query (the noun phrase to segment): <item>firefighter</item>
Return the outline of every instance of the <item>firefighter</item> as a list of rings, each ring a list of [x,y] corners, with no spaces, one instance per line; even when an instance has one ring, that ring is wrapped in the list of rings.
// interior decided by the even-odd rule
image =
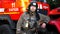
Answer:
[[[47,22],[48,23],[50,19],[50,18],[42,14],[38,14],[37,12],[38,6],[36,2],[31,2],[29,6],[28,7],[28,11],[26,11],[26,12],[22,14],[17,23],[17,27],[16,34],[35,34],[36,30],[36,29],[41,22],[42,26],[40,27],[45,28]],[[27,27],[29,28],[24,28]],[[29,24],[26,24],[27,23]],[[26,26],[27,25],[29,26]]]

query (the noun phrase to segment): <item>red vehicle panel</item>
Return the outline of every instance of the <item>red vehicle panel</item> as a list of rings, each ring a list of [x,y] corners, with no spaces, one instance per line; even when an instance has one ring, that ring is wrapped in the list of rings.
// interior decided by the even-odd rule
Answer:
[[[12,20],[18,20],[21,15],[23,12],[23,10],[24,12],[29,3],[29,0],[23,0],[25,1],[19,0],[0,0],[0,14],[8,14]],[[18,5],[17,6],[17,4],[18,4]],[[24,5],[23,6],[23,4],[24,4]]]
[[[49,14],[49,15],[51,19],[52,20],[48,23],[51,25],[54,25],[57,29],[60,34],[60,8],[55,8],[57,9],[53,9]]]
[[[46,10],[48,14],[50,12],[50,8],[49,4],[42,2],[37,2],[38,6],[38,9]]]

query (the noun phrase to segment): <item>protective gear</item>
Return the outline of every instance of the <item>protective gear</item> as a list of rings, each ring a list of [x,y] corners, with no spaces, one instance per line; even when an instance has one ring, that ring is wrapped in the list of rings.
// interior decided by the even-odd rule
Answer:
[[[36,31],[36,29],[38,25],[38,20],[41,18],[41,20],[43,20],[44,22],[48,22],[48,20],[49,18],[47,18],[47,16],[40,14],[37,13],[38,6],[36,2],[31,2],[29,6],[29,9],[28,9],[29,11],[28,12],[26,12],[24,14],[22,14],[22,16],[19,19],[17,24],[17,31],[16,34],[22,33],[23,34],[23,33],[26,33],[26,34],[35,34]],[[30,8],[31,6],[35,6],[36,7],[36,10],[35,13],[32,16],[30,15],[31,14],[30,12],[32,12],[32,11],[30,11]],[[29,26],[28,27],[30,28],[26,31],[25,28],[24,28],[27,22],[27,21],[30,21],[28,22],[29,23]],[[21,27],[23,27],[21,28]],[[18,29],[20,29],[18,30]],[[19,30],[21,30],[19,31]],[[28,12],[29,12],[29,13]]]
[[[30,11],[30,7],[33,6],[35,6],[37,11],[38,7],[38,6],[36,2],[31,2],[28,7],[29,12]]]
[[[21,26],[23,26],[24,27],[25,26],[24,24],[25,24],[26,20],[29,19],[29,14],[24,13],[23,15],[20,17],[17,24],[17,31],[16,31],[17,33],[16,34],[18,34],[18,32],[21,33]],[[47,23],[49,22],[50,18],[47,16],[40,14],[40,17],[41,19],[40,20],[43,20],[43,22],[46,22]],[[27,31],[27,32],[30,32],[30,30]],[[18,29],[20,29],[20,31]],[[31,24],[33,24],[31,23]],[[36,27],[36,25],[35,26]],[[34,19],[35,20],[35,19]],[[38,26],[37,26],[38,27]],[[34,27],[33,27],[34,28]],[[24,31],[23,31],[24,32]],[[26,32],[26,31],[25,32]],[[29,34],[29,33],[28,34]]]

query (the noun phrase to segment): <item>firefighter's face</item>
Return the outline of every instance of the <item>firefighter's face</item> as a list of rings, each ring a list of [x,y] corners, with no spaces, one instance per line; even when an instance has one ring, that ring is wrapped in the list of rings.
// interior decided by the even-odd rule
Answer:
[[[30,9],[30,11],[34,12],[36,9],[36,7],[35,6],[31,6]]]

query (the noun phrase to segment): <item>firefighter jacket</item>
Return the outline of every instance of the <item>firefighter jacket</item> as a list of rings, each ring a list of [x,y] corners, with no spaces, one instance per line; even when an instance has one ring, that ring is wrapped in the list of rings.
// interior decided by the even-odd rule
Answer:
[[[23,13],[19,19],[17,23],[17,26],[16,26],[17,27],[16,29],[18,30],[16,30],[16,34],[21,34],[21,28],[22,26],[24,27],[25,26],[24,24],[25,24],[26,20],[29,20],[29,14]],[[45,23],[48,23],[50,19],[48,16],[39,13],[39,16],[40,16],[40,20],[43,20]],[[32,20],[31,22],[33,22],[33,23],[30,23],[31,24],[31,29],[33,24],[37,22],[34,22],[34,21],[36,21],[36,18],[35,17],[31,18]],[[33,20],[35,20],[33,21]],[[38,21],[37,21],[38,22]]]

